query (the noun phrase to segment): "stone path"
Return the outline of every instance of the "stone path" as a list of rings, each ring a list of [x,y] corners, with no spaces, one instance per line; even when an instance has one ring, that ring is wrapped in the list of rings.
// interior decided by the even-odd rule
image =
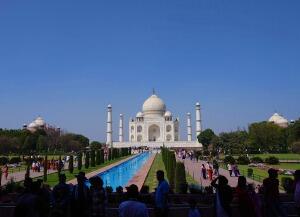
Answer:
[[[186,170],[199,184],[205,187],[206,186],[210,186],[210,182],[209,179],[203,179],[201,172],[201,166],[202,164],[206,165],[206,162],[202,161],[193,161],[189,159],[187,159],[183,160]],[[227,178],[229,182],[228,184],[233,187],[236,187],[237,185],[238,177],[230,177],[229,172],[226,170],[222,168],[220,168],[219,171],[219,173]],[[251,179],[247,178],[247,182],[250,183],[254,184],[255,186],[260,185],[261,185],[261,183]]]
[[[24,180],[25,178],[25,176],[26,170],[23,170],[23,171],[11,173],[8,174],[8,179],[6,180],[3,173],[2,178],[1,186],[2,185],[4,185],[11,181],[12,178],[15,182],[19,182]],[[38,177],[43,176],[43,170],[40,171],[42,172],[33,172],[31,169],[30,173],[30,177],[33,178],[34,178]],[[51,170],[51,169],[47,171],[47,174],[49,174],[57,172],[57,170]],[[66,166],[65,167],[66,169]]]
[[[144,183],[150,169],[155,158],[156,154],[152,154],[147,161],[142,167],[128,183],[126,186],[133,184],[137,185],[139,189],[140,190]]]

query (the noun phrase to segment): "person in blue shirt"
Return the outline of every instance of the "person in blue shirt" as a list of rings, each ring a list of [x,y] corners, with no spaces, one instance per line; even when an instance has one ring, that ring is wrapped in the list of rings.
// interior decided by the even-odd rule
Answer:
[[[168,215],[168,201],[169,185],[167,181],[165,180],[164,176],[164,172],[160,170],[159,169],[156,173],[157,178],[158,182],[158,185],[155,192],[155,207],[156,217],[167,217]]]

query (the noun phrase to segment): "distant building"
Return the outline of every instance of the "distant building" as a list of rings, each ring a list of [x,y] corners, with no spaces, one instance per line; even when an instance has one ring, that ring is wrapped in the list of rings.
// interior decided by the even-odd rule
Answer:
[[[288,127],[289,123],[287,119],[277,113],[275,113],[269,118],[268,122],[274,123],[275,124],[279,126],[279,127],[286,128]]]
[[[56,127],[46,123],[42,117],[40,116],[38,116],[35,120],[27,125],[28,124],[24,124],[23,127],[23,129],[26,129],[30,131],[30,132],[34,132],[40,129],[46,130],[44,131],[51,130],[60,131],[60,128]]]

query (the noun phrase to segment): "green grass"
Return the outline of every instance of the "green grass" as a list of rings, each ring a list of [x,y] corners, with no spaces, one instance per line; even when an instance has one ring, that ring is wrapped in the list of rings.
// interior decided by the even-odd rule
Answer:
[[[145,181],[144,185],[148,185],[149,187],[150,192],[153,192],[157,186],[158,183],[156,177],[156,171],[159,170],[163,170],[166,177],[166,172],[164,164],[162,159],[162,155],[161,154],[157,154],[149,171]],[[190,184],[199,184],[193,179],[194,178],[187,173],[186,174],[186,179],[189,185]],[[166,178],[167,180],[167,177]]]
[[[289,153],[286,153],[282,154],[256,154],[251,156],[251,157],[256,156],[261,157],[263,159],[268,158],[266,157],[274,156],[281,160],[300,160],[300,154]]]
[[[247,170],[248,168],[252,168],[253,169],[254,179],[262,183],[264,179],[268,177],[268,173],[267,170],[265,170],[258,168],[254,167],[250,167],[246,165],[238,165],[239,169],[240,169],[241,175],[247,176]],[[282,175],[278,175],[278,177],[280,184],[280,188],[281,186],[281,181],[282,177],[288,177],[293,178],[293,176]],[[281,166],[279,165],[272,165],[273,168],[277,168]]]
[[[81,170],[80,171],[82,171],[86,173],[87,174],[94,171],[102,168],[111,164],[115,163],[119,161],[127,158],[131,156],[126,156],[113,160],[105,162],[105,163],[95,167],[90,167],[87,169],[83,166]],[[55,186],[58,182],[58,176],[57,172],[55,173],[49,174],[47,177],[47,182],[45,182],[51,186],[51,187]],[[75,175],[79,173],[79,171],[77,168],[74,168],[74,170],[72,174],[67,170],[65,170],[61,173],[64,173],[66,176],[67,177],[67,181],[71,180],[75,178]],[[42,176],[41,176],[34,179],[43,178]]]
[[[160,154],[156,154],[156,156],[150,169],[146,178],[144,185],[150,186],[149,187],[150,192],[153,192],[157,186],[158,183],[156,177],[156,172],[157,170],[161,170],[164,171],[165,175],[166,180],[167,179],[166,174],[166,172],[164,164],[162,159],[162,155]]]

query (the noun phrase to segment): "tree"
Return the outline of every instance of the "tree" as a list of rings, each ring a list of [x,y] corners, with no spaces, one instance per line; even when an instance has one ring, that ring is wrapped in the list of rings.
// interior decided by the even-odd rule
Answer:
[[[91,166],[94,167],[95,167],[95,150],[91,150]]]
[[[79,152],[78,155],[78,167],[77,165],[79,171],[80,170],[82,169],[82,152]]]
[[[38,136],[37,145],[37,150],[41,152],[42,151],[46,151],[47,149],[47,140],[46,136],[42,135],[40,135]]]
[[[47,176],[48,162],[48,157],[46,153],[44,160],[44,174],[43,179],[45,183],[47,180]]]
[[[100,163],[103,164],[105,160],[104,159],[104,150],[101,149],[100,152]]]
[[[201,143],[203,146],[204,151],[208,150],[208,146],[212,143],[211,142],[215,135],[212,129],[207,129],[203,131],[198,135],[198,137],[197,138],[200,144]]]
[[[96,165],[100,165],[101,163],[101,150],[97,150],[96,153]]]
[[[300,154],[300,141],[296,142],[293,143],[291,148],[293,153],[295,153]]]
[[[74,169],[73,160],[73,155],[71,155],[69,160],[69,164],[68,168],[70,173],[72,174]]]
[[[181,162],[176,162],[175,180],[175,191],[179,193],[187,193],[185,192],[184,192],[187,185],[186,177],[185,168],[184,164]]]
[[[25,140],[23,146],[24,147],[22,149],[26,152],[31,151],[36,149],[36,141],[34,136],[32,135],[28,135]]]
[[[61,155],[59,155],[58,168],[57,167],[58,172],[58,176],[60,176],[62,168],[62,164]]]
[[[300,119],[296,121],[292,124],[291,123],[287,129],[288,139],[288,143],[290,146],[295,142],[300,141]]]
[[[226,133],[220,133],[219,137],[220,139],[219,147],[220,147],[224,150],[226,154],[240,154],[245,153],[245,151],[247,147],[248,134],[246,131],[242,130],[236,130],[238,131],[234,131]]]
[[[267,122],[262,122],[258,123],[254,123],[249,126],[249,144],[252,149],[256,149],[257,150],[259,149],[264,152],[276,153],[281,152],[284,150],[287,150],[287,140],[285,136],[285,129],[282,128],[278,126],[273,123]]]
[[[88,169],[89,168],[90,160],[90,153],[87,151],[85,155],[85,168]]]
[[[91,150],[97,150],[102,148],[102,144],[101,143],[97,141],[92,141],[94,142],[91,142],[90,146]]]

